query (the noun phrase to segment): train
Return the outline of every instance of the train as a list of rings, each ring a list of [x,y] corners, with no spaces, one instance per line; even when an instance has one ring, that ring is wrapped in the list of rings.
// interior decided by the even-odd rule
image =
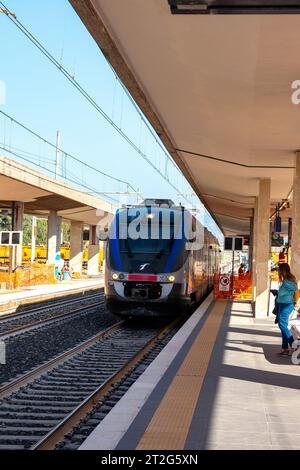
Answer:
[[[105,302],[108,310],[121,317],[155,316],[174,316],[188,311],[213,289],[214,274],[219,272],[221,251],[218,239],[207,229],[203,226],[193,214],[182,206],[176,206],[171,200],[159,199],[147,199],[140,205],[123,207],[117,211],[110,228],[106,242],[104,264],[104,280]]]

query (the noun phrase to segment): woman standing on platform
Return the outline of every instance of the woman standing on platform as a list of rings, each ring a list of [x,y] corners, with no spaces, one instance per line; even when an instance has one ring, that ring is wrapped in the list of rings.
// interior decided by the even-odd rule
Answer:
[[[281,263],[279,266],[279,277],[280,285],[277,298],[278,312],[278,325],[281,331],[282,337],[282,349],[280,353],[277,353],[281,356],[289,356],[289,346],[291,346],[294,340],[292,335],[288,327],[289,316],[297,306],[300,295],[298,288],[297,281],[294,275],[291,273],[289,265],[286,263]]]

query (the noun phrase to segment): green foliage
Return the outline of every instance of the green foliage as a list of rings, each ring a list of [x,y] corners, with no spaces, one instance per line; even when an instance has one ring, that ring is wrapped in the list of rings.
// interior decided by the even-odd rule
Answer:
[[[43,219],[38,219],[37,222],[37,229],[36,244],[39,245],[46,245],[47,243],[47,220]],[[31,244],[32,228],[32,216],[26,215],[24,215],[23,222],[23,245],[27,245]]]
[[[11,221],[11,216],[9,215],[1,215],[0,218],[0,231],[10,231],[11,229],[12,222]]]
[[[47,243],[47,220],[43,219],[38,219],[37,222],[37,231],[36,244],[39,245],[46,245]]]
[[[47,235],[48,225],[46,219],[37,219],[37,226],[36,245],[47,245]],[[31,245],[32,227],[32,216],[25,214],[23,220],[23,245]],[[0,215],[0,231],[11,231],[11,215]],[[64,243],[68,243],[70,240],[70,223],[62,222],[63,240]]]
[[[62,226],[63,238],[62,242],[65,243],[65,244],[70,242],[70,223],[62,222]]]
[[[26,215],[24,215],[23,222],[23,244],[26,245],[30,244],[31,243],[31,239],[32,221],[32,216]]]

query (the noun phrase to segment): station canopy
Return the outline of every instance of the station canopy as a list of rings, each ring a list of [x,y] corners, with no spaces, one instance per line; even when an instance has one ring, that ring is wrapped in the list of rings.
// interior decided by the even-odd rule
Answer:
[[[300,148],[300,106],[292,103],[293,82],[300,79],[300,14],[300,1],[262,1],[106,0],[69,0],[111,64],[155,129],[170,153],[225,234],[248,234],[260,178],[271,178],[271,201],[270,216],[274,213],[275,207],[291,195],[295,162],[295,151]],[[286,209],[282,215],[290,216],[290,210]]]

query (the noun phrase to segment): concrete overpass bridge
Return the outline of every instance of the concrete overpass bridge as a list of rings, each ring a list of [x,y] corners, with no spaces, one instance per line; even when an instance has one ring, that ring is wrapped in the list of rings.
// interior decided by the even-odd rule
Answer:
[[[0,208],[11,210],[13,230],[23,230],[23,213],[39,217],[48,218],[48,262],[52,265],[55,261],[55,257],[60,248],[61,238],[61,223],[63,219],[71,222],[70,237],[70,264],[75,272],[81,272],[82,268],[83,238],[83,225],[87,224],[90,228],[90,236],[88,270],[90,274],[98,274],[99,241],[96,235],[95,227],[100,223],[104,226],[109,224],[116,209],[115,205],[74,188],[61,181],[48,176],[31,168],[4,157],[0,156]]]

